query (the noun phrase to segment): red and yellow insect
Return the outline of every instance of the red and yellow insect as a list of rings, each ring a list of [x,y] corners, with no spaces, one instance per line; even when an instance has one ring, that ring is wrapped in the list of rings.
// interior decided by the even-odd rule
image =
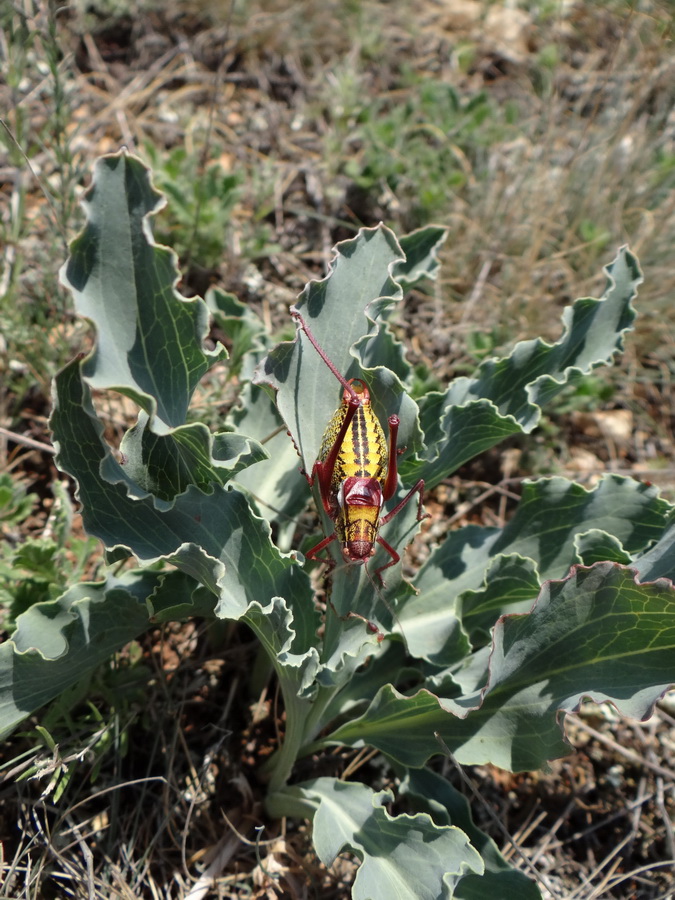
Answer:
[[[349,564],[364,564],[372,557],[378,544],[389,554],[390,560],[376,570],[375,574],[383,584],[381,572],[400,561],[399,553],[379,534],[379,529],[400,512],[417,492],[418,496],[417,521],[427,517],[422,511],[424,480],[420,480],[390,512],[381,515],[384,503],[394,496],[397,485],[397,438],[400,421],[396,414],[388,417],[389,436],[388,443],[381,425],[371,406],[369,390],[361,379],[346,380],[339,372],[318,343],[299,311],[292,307],[290,312],[318,353],[342,386],[342,401],[326,428],[318,456],[308,480],[312,484],[317,481],[324,510],[334,524],[334,531],[307,552],[307,557],[327,562],[332,569],[336,561],[318,555],[334,541],[340,541],[343,559]]]

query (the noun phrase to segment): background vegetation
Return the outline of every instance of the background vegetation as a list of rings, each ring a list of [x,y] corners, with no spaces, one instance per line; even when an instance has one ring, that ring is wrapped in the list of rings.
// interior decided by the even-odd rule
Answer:
[[[97,155],[126,145],[149,162],[170,202],[156,233],[180,253],[186,295],[216,283],[256,306],[273,330],[289,332],[288,307],[308,278],[323,275],[333,243],[383,219],[401,234],[433,220],[450,227],[438,288],[409,296],[400,329],[410,341],[420,380],[446,379],[524,337],[558,334],[560,308],[575,296],[602,293],[598,273],[625,241],[639,255],[646,278],[638,302],[640,318],[621,365],[570,388],[545,430],[487,454],[429,495],[430,541],[454,522],[502,523],[522,477],[556,472],[590,483],[605,470],[629,472],[660,485],[672,500],[675,192],[675,62],[672,49],[672,4],[665,2],[528,2],[507,4],[470,0],[405,0],[395,4],[354,0],[211,2],[57,4],[27,0],[0,9],[0,467],[0,588],[6,632],[21,609],[98,570],[97,546],[85,536],[52,463],[47,428],[50,378],[89,338],[85,325],[74,318],[56,275],[83,217],[77,202]],[[219,878],[210,896],[275,896],[337,896],[348,896],[351,862],[327,874],[313,859],[303,828],[286,832],[260,818],[254,773],[275,732],[275,699],[264,691],[241,706],[237,670],[251,663],[246,633],[217,633],[194,622],[146,635],[1,747],[4,896],[204,896],[212,874]],[[515,776],[485,767],[468,774],[529,860],[562,878],[565,897],[666,898],[670,887],[658,862],[675,856],[673,817],[675,710],[667,697],[649,723],[618,722],[610,709],[589,707],[577,718],[571,738],[579,751],[545,775]],[[200,401],[216,422],[232,398],[214,375],[202,387]],[[108,416],[122,425],[129,413],[117,399]],[[488,811],[480,825],[505,842]]]

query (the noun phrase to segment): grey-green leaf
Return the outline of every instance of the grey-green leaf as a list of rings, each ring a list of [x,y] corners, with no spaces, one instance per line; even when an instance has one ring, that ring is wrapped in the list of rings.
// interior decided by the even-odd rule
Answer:
[[[501,900],[541,900],[541,894],[535,883],[522,872],[512,867],[504,858],[491,838],[475,826],[466,797],[439,774],[427,768],[409,770],[400,792],[417,800],[419,808],[429,812],[437,823],[454,825],[462,829],[470,839],[472,844],[480,853],[485,866],[484,875],[467,874],[460,881],[455,891],[455,897],[459,900],[483,900],[487,897],[497,897]]]
[[[285,790],[285,794],[316,809],[313,821],[313,841],[319,857],[329,867],[341,851],[350,850],[362,860],[351,890],[354,900],[390,900],[394,898],[414,898],[418,900],[441,900],[454,896],[454,888],[463,876],[470,873],[480,874],[484,871],[481,857],[460,829],[450,825],[436,825],[428,814],[391,816],[382,805],[394,799],[388,791],[376,793],[363,784],[345,782],[330,778],[320,778]],[[277,798],[277,804],[283,803],[284,796]]]
[[[109,576],[104,582],[76,584],[58,599],[37,604],[19,617],[13,637],[0,646],[0,737],[4,737],[29,715],[64,691],[97,666],[107,661],[111,655],[148,628],[152,621],[162,621],[170,609],[172,617],[193,615],[212,616],[215,598],[191,578],[179,572],[156,572],[134,570],[117,577]]]
[[[59,466],[77,480],[84,524],[87,531],[101,539],[108,548],[125,547],[146,564],[161,559],[169,561],[207,586],[219,597],[218,616],[239,618],[251,601],[266,603],[274,596],[294,597],[298,602],[309,602],[310,591],[307,579],[290,558],[283,557],[272,543],[268,524],[254,515],[241,492],[214,485],[208,493],[192,485],[172,502],[163,502],[142,491],[113,457],[102,436],[102,427],[94,412],[86,383],[81,379],[78,360],[63,368],[55,380],[54,406],[51,420]]]
[[[464,611],[468,612],[480,606],[482,610],[481,621],[468,624],[469,628],[488,629],[503,612],[522,611],[527,607],[512,605],[516,602],[528,604],[526,584],[531,583],[535,566],[539,582],[564,576],[572,565],[583,561],[581,549],[587,551],[591,563],[590,532],[612,534],[625,553],[636,554],[661,537],[671,511],[670,505],[659,497],[657,488],[621,476],[607,475],[591,490],[559,477],[524,483],[522,497],[515,514],[503,528],[469,526],[449,533],[445,541],[431,555],[414,580],[418,592],[397,615],[412,653],[444,667],[462,658],[467,650],[458,600],[465,591],[489,592],[491,600],[470,599]],[[507,591],[500,606],[494,587],[486,585],[488,569],[500,555],[530,559],[518,578],[520,585],[511,596]],[[577,543],[586,532],[590,537],[581,540],[580,550]],[[528,601],[533,602],[537,592],[533,591]],[[511,578],[516,574],[510,564]],[[487,612],[492,609],[492,623]]]
[[[561,712],[575,710],[584,697],[613,702],[622,714],[642,719],[650,715],[655,703],[675,681],[675,590],[671,582],[664,579],[645,584],[636,583],[634,571],[611,563],[599,563],[589,568],[578,566],[563,580],[546,582],[531,613],[501,617],[494,630],[487,681],[465,696],[440,698],[423,689],[408,698],[386,685],[359,719],[343,724],[326,742],[376,746],[408,767],[418,767],[436,752],[433,734],[438,731],[459,761],[474,764],[491,763],[510,770],[537,769],[548,759],[564,755],[569,749],[561,734]]]
[[[540,419],[542,405],[552,399],[575,375],[589,372],[598,366],[609,363],[623,347],[623,335],[633,324],[635,313],[631,305],[642,277],[636,258],[623,247],[616,258],[606,269],[608,285],[602,299],[585,298],[578,300],[563,313],[563,335],[557,343],[549,344],[540,339],[519,342],[507,358],[487,360],[481,365],[475,378],[464,377],[456,379],[444,394],[429,394],[420,402],[420,418],[428,449],[421,458],[405,460],[401,466],[402,477],[412,482],[422,476],[430,488],[464,462],[494,444],[508,433],[533,431]]]
[[[169,434],[157,434],[150,429],[148,416],[141,411],[137,424],[127,431],[120,446],[126,472],[142,489],[162,500],[170,501],[193,485],[207,493],[213,484],[225,484],[238,473],[257,462],[267,459],[268,454],[260,444],[251,438],[232,432],[211,433],[203,423],[193,423],[174,428]]]
[[[237,483],[250,492],[262,515],[271,522],[275,522],[278,528],[277,543],[281,549],[288,549],[296,528],[296,519],[307,504],[311,495],[307,481],[300,471],[300,460],[269,394],[262,387],[249,383],[242,388],[239,405],[230,412],[229,419],[237,429],[262,442],[269,458],[240,472],[237,477]]]
[[[83,232],[71,245],[71,256],[62,271],[63,282],[73,293],[77,313],[91,320],[97,327],[97,345],[85,364],[85,375],[95,389],[113,388],[134,399],[152,419],[156,431],[183,424],[192,394],[201,377],[225,354],[223,347],[209,353],[202,347],[208,328],[208,309],[201,299],[184,300],[174,289],[179,276],[173,252],[154,243],[151,236],[149,216],[159,209],[164,201],[151,185],[148,169],[136,158],[124,151],[98,160],[93,181],[84,201],[88,221]]]

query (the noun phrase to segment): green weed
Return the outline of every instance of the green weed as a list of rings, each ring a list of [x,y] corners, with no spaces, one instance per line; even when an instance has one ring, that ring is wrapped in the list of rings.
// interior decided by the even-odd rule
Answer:
[[[143,150],[153,166],[157,187],[171,199],[168,209],[158,222],[157,237],[162,243],[171,244],[181,259],[207,269],[217,268],[225,255],[233,211],[240,197],[241,176],[235,173],[226,172],[217,160],[211,160],[202,166],[199,157],[182,146],[163,152],[149,142]]]
[[[94,574],[91,561],[97,557],[99,543],[93,537],[74,537],[71,530],[73,514],[72,503],[64,486],[58,481],[53,482],[54,501],[48,523],[41,535],[22,539],[18,538],[19,530],[34,510],[36,500],[8,473],[1,473],[0,478],[0,523],[7,538],[0,547],[0,603],[5,609],[3,628],[12,631],[16,617],[35,604],[58,597],[73,578],[81,579],[85,574]]]

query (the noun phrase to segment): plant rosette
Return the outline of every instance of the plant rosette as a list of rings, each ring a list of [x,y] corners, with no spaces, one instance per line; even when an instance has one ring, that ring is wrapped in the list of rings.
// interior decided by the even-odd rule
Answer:
[[[154,623],[194,616],[246,622],[275,670],[285,709],[284,741],[264,767],[269,815],[311,817],[316,853],[328,865],[345,850],[361,860],[352,890],[354,898],[539,898],[538,885],[505,861],[492,841],[474,825],[464,797],[434,769],[434,758],[448,751],[462,764],[491,764],[515,771],[538,768],[568,752],[563,719],[586,697],[613,703],[622,714],[643,720],[675,679],[673,509],[651,485],[607,474],[591,490],[560,477],[527,481],[514,516],[502,527],[465,526],[449,532],[408,584],[398,562],[385,568],[382,588],[372,573],[392,559],[380,545],[367,565],[345,565],[336,543],[328,604],[320,606],[289,523],[306,505],[311,493],[297,463],[310,474],[343,388],[300,328],[294,340],[273,346],[254,310],[216,288],[194,300],[178,295],[176,256],[151,238],[151,217],[163,205],[142,162],[124,152],[99,159],[84,205],[88,220],[61,273],[79,314],[94,323],[97,339],[93,352],[70,363],[55,377],[52,426],[59,467],[75,478],[85,529],[104,543],[110,562],[133,558],[137,564],[96,583],[74,584],[57,599],[36,604],[18,617],[16,631],[0,648],[0,708],[4,735]],[[532,433],[548,404],[572,379],[613,362],[634,319],[633,301],[641,276],[635,257],[624,247],[607,268],[607,287],[602,297],[579,299],[564,311],[561,338],[553,344],[537,339],[519,342],[507,357],[484,359],[474,374],[412,400],[412,371],[390,325],[408,288],[437,276],[444,229],[430,226],[398,239],[382,224],[337,245],[328,276],[308,284],[296,304],[318,343],[345,379],[359,378],[368,388],[378,421],[399,417],[399,486],[382,511],[393,508],[421,478],[430,490],[468,460],[511,435]],[[331,776],[294,781],[296,761],[335,747],[377,748],[388,764],[406,812],[394,816],[386,809],[394,794]],[[187,417],[199,380],[217,364],[238,380],[240,399],[218,431]],[[91,392],[116,391],[138,404],[138,415],[116,451],[107,444]],[[417,502],[411,502],[380,529],[384,539],[400,555],[418,527]],[[211,315],[231,341],[230,365],[224,347],[204,347]],[[335,522],[324,514],[324,537],[331,535]]]

